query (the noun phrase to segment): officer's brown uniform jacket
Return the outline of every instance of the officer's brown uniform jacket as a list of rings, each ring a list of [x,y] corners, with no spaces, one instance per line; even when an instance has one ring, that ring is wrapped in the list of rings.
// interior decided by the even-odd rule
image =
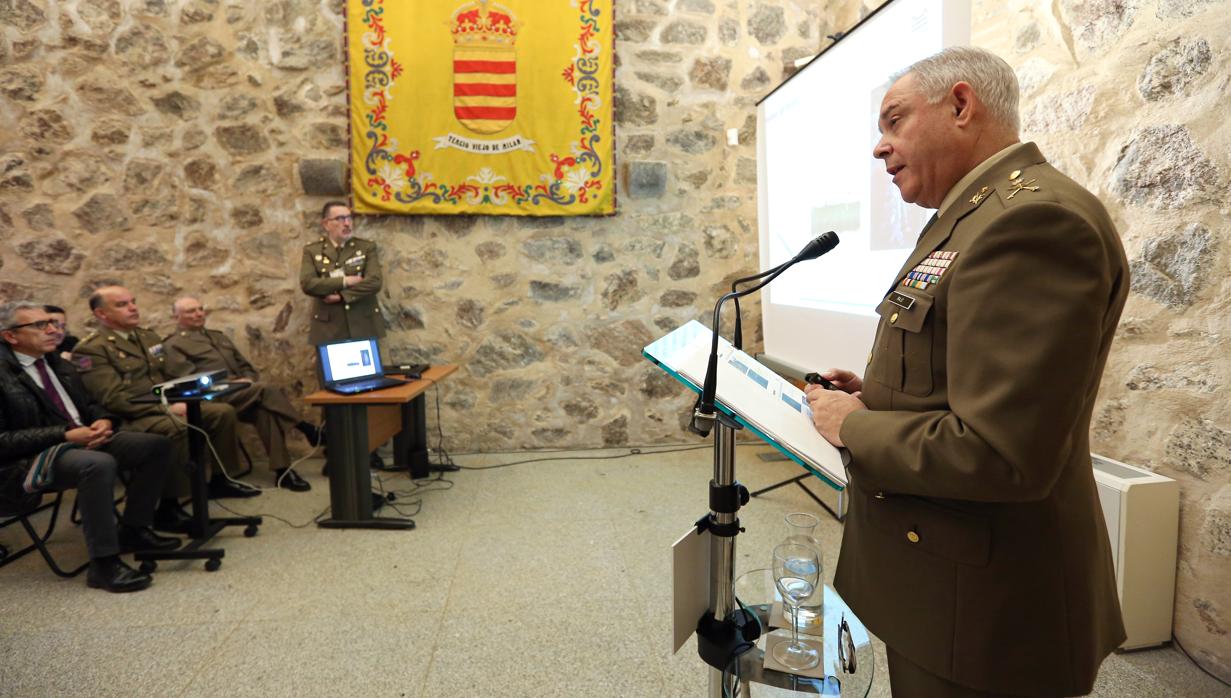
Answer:
[[[166,358],[161,337],[150,329],[138,328],[133,330],[131,340],[119,333],[105,329],[92,334],[80,342],[75,349],[73,361],[82,375],[83,383],[95,399],[109,411],[130,420],[163,415],[162,407],[155,403],[138,404],[130,402],[131,398],[151,396],[154,385],[167,381],[173,376],[166,371]]]
[[[300,274],[300,284],[303,292],[313,297],[312,321],[309,330],[309,342],[314,345],[343,339],[385,336],[385,324],[377,299],[383,280],[378,247],[374,241],[352,238],[338,249],[323,235],[320,240],[307,244],[304,248]],[[342,269],[345,275],[360,275],[364,277],[359,284],[343,289],[343,278],[332,276],[335,269]],[[326,304],[322,298],[338,292],[344,300],[340,303]]]
[[[1124,640],[1108,538],[1092,473],[1088,435],[1095,396],[1130,282],[1119,234],[1097,198],[1047,164],[1034,143],[1020,144],[968,187],[922,236],[878,310],[881,319],[865,375],[862,399],[870,409],[849,414],[839,434],[851,453],[848,519],[834,581],[838,590],[867,627],[902,655],[936,675],[976,689],[1026,695],[1075,695],[1090,692],[1101,660]]]

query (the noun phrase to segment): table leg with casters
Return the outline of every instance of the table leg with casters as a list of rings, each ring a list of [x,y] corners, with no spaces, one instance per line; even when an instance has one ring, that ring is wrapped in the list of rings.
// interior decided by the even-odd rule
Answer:
[[[331,517],[317,523],[322,528],[414,529],[415,523],[410,519],[373,516],[371,497],[371,473],[369,463],[367,406],[359,404],[326,405],[326,438],[329,445],[328,453]]]

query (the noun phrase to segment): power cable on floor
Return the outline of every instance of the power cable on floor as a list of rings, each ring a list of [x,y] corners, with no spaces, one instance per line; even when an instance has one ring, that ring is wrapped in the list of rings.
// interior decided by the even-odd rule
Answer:
[[[1199,669],[1206,674],[1223,685],[1231,688],[1231,683],[1215,675],[1193,657],[1180,643],[1177,637],[1173,635],[1172,640],[1173,644],[1180,650],[1183,655]]]

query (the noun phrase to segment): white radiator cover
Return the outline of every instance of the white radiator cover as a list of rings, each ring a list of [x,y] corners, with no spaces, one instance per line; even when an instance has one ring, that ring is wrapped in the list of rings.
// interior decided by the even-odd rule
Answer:
[[[1099,500],[1105,516],[1115,569],[1117,588],[1127,635],[1120,649],[1134,649],[1170,642],[1172,632],[1179,521],[1179,489],[1177,481],[1144,469],[1091,453]]]

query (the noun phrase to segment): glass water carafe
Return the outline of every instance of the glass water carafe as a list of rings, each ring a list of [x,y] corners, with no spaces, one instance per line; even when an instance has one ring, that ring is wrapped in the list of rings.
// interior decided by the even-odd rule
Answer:
[[[803,545],[815,550],[818,563],[817,575],[820,580],[811,595],[800,603],[796,621],[798,630],[807,634],[820,636],[823,616],[824,577],[823,570],[823,555],[819,540],[815,535],[819,520],[815,515],[802,512],[786,514],[785,521],[789,530],[783,543]]]

